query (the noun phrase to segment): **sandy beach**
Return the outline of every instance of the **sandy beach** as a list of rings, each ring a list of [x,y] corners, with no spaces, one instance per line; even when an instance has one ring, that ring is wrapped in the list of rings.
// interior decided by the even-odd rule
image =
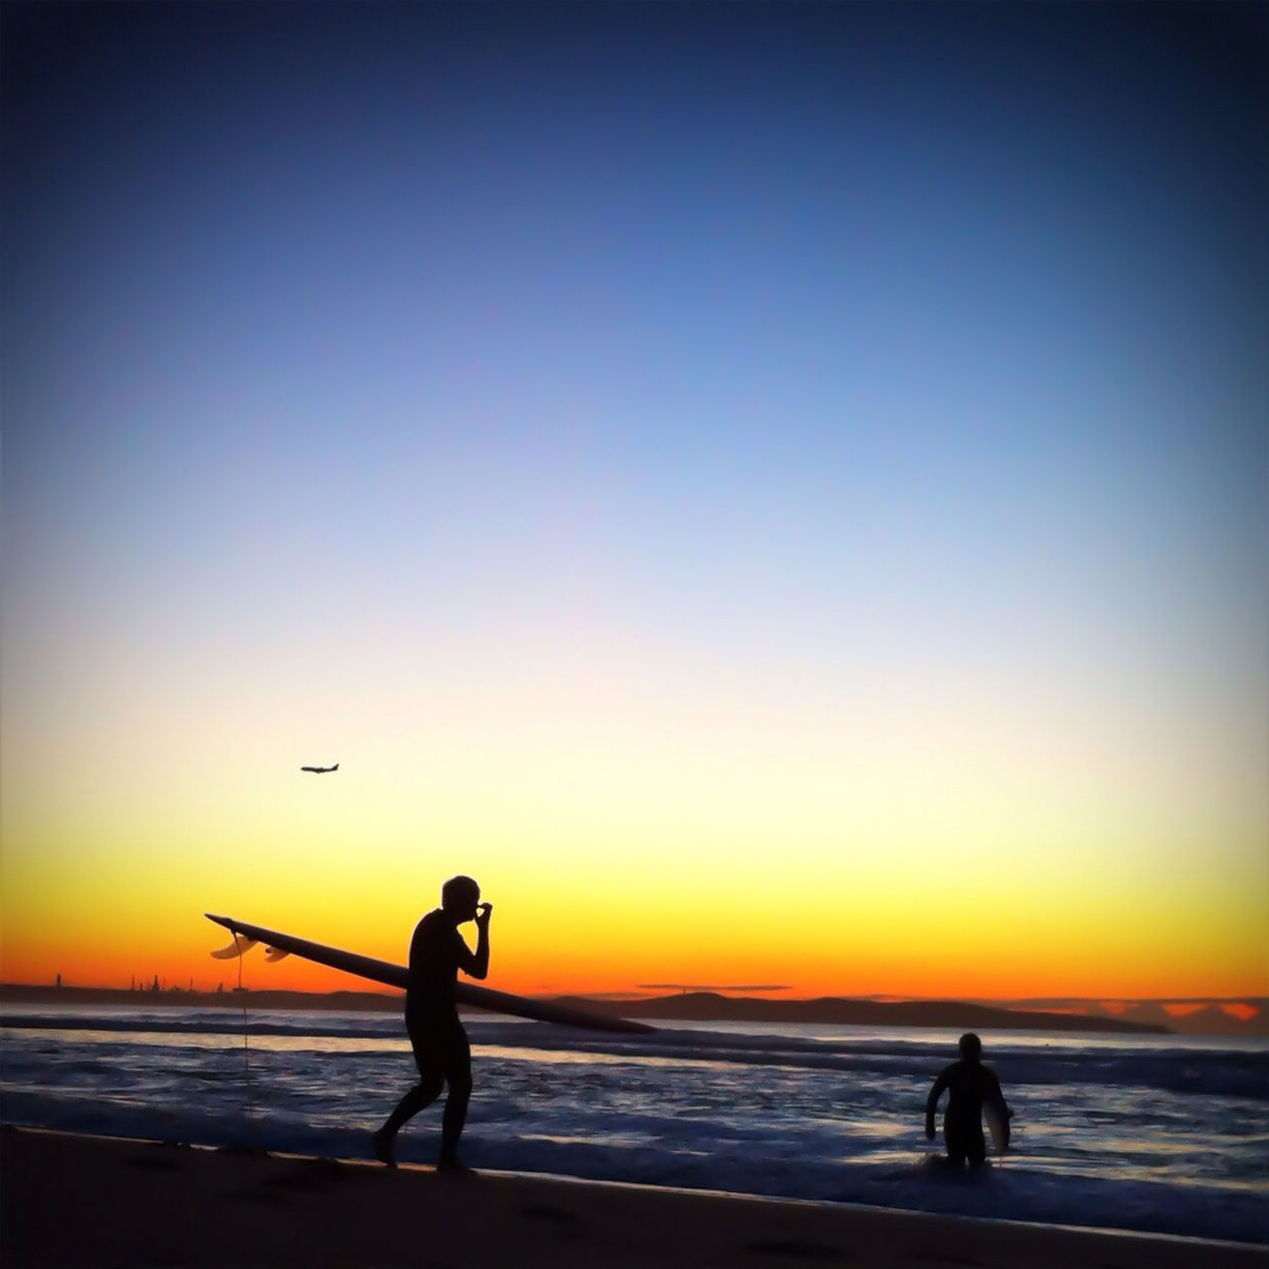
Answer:
[[[1069,1269],[1115,1269],[1269,1265],[1269,1249],[1213,1242],[943,1217],[820,1203],[804,1203],[497,1173],[458,1180],[413,1165],[390,1170],[365,1162],[247,1153],[5,1127],[0,1143],[0,1260],[7,1269],[35,1266],[267,1266],[298,1262],[310,1269],[331,1266],[523,1267],[748,1266],[773,1268],[815,1265]]]

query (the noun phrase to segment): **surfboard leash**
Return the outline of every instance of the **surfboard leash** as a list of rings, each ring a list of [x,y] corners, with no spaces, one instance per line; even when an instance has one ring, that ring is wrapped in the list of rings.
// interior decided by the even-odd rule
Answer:
[[[243,964],[246,956],[240,953],[237,958],[238,968],[238,991],[242,1013],[244,1073],[245,1105],[244,1109],[248,1122],[254,1117],[253,1096],[253,1084],[251,1073],[249,1050],[249,1036],[247,1012],[247,995],[243,982]],[[238,936],[238,930],[231,930],[235,940]]]

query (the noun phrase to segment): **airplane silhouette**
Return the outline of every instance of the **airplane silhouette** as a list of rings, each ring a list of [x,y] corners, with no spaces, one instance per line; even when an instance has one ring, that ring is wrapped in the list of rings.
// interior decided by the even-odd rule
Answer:
[[[304,772],[319,773],[327,773],[339,770],[339,763],[337,763],[330,767],[312,766],[303,766],[299,769]]]

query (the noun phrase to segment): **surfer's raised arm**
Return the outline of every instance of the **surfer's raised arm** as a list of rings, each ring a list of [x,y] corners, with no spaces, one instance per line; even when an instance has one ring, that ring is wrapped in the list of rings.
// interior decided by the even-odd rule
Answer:
[[[465,972],[470,976],[477,979],[483,979],[487,977],[490,951],[489,936],[489,924],[493,906],[485,901],[478,905],[474,919],[477,927],[477,946],[470,958],[470,964],[463,967]]]

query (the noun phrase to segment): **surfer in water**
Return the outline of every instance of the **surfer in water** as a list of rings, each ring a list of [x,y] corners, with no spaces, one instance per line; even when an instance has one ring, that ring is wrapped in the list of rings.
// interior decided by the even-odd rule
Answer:
[[[453,992],[459,970],[476,979],[484,979],[488,973],[490,904],[480,902],[480,888],[471,877],[455,876],[442,885],[441,906],[420,918],[411,940],[405,1014],[406,1025],[421,1080],[406,1093],[373,1138],[374,1156],[389,1166],[395,1166],[393,1146],[397,1132],[409,1119],[436,1100],[447,1084],[438,1169],[459,1173],[468,1171],[457,1159],[457,1147],[465,1122],[472,1085],[470,1046],[458,1014]],[[472,952],[457,927],[474,919],[477,930],[477,947]]]
[[[1008,1147],[1010,1110],[1005,1102],[997,1076],[981,1062],[982,1041],[976,1034],[968,1033],[959,1039],[960,1059],[945,1068],[935,1081],[927,1100],[925,1131],[928,1140],[935,1137],[935,1113],[940,1096],[945,1090],[950,1094],[943,1122],[948,1164],[959,1167],[968,1162],[972,1168],[985,1164],[986,1149],[983,1131],[983,1113],[988,1114],[997,1148],[1004,1151]]]

